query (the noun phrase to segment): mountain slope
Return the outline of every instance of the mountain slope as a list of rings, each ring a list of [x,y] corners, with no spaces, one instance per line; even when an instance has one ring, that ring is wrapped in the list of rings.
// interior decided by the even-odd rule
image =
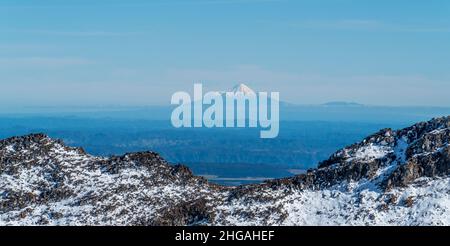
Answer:
[[[237,93],[241,93],[245,96],[249,96],[251,95],[256,96],[256,94],[251,88],[246,85],[242,83],[240,84],[239,84],[234,87],[233,86],[232,92],[236,94]]]
[[[0,141],[0,225],[196,225],[200,224],[215,225],[450,225],[450,116],[420,123],[398,131],[385,129],[337,152],[328,159],[319,164],[319,168],[294,177],[268,181],[262,184],[236,187],[224,187],[209,183],[205,179],[194,176],[188,168],[179,165],[171,166],[157,154],[152,152],[135,153],[117,157],[102,158],[89,155],[81,149],[68,147],[61,142],[40,134],[12,138]]]

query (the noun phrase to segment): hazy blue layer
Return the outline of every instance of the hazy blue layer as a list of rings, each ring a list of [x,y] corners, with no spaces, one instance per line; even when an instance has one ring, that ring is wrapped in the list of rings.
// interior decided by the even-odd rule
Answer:
[[[163,107],[124,108],[107,110],[95,109],[88,110],[79,109],[63,113],[55,109],[41,110],[46,113],[30,112],[26,114],[3,114],[0,118],[0,138],[42,132],[54,137],[63,139],[68,145],[83,147],[89,154],[106,156],[123,154],[129,152],[153,150],[159,153],[171,163],[182,163],[191,167],[195,174],[203,175],[216,182],[227,184],[234,184],[260,182],[264,179],[289,176],[313,167],[337,150],[355,142],[383,128],[401,128],[419,121],[427,120],[437,116],[450,115],[450,110],[446,108],[432,108],[414,107],[404,108],[370,107],[357,105],[290,106],[284,105],[282,109],[282,118],[279,137],[272,139],[259,139],[259,129],[219,128],[208,129],[204,128],[173,128],[167,118],[171,108]]]

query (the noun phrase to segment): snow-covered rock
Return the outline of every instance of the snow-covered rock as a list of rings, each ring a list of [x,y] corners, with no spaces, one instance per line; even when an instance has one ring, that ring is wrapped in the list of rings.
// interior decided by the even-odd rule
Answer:
[[[240,84],[239,84],[234,87],[233,88],[232,92],[236,94],[237,93],[241,93],[245,96],[255,96],[256,94],[251,88],[246,85],[242,83]]]
[[[337,152],[328,159],[320,163],[318,168],[293,177],[267,181],[261,184],[232,187],[225,187],[213,184],[200,177],[194,176],[188,168],[180,165],[170,165],[156,153],[150,152],[135,153],[109,158],[91,156],[81,149],[68,147],[61,142],[40,134],[12,138],[0,141],[0,225],[214,225],[450,225],[450,116],[419,123],[401,130],[385,129]]]

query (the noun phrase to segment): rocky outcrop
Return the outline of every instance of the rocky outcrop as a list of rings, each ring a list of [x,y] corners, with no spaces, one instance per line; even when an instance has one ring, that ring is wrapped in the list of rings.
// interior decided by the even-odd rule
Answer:
[[[450,140],[450,117],[436,118],[428,122],[422,122],[410,127],[400,130],[384,129],[366,138],[362,142],[354,144],[336,152],[328,159],[320,163],[318,169],[310,170],[305,174],[289,179],[271,181],[271,185],[281,183],[285,185],[289,183],[302,189],[309,189],[314,188],[319,189],[332,186],[344,181],[348,182],[366,179],[371,180],[379,176],[380,169],[390,168],[389,173],[381,173],[385,176],[379,177],[378,182],[381,188],[388,189],[399,186],[406,186],[421,177],[433,177],[440,176],[444,177],[450,175]]]
[[[227,187],[209,183],[205,178],[194,176],[189,169],[182,165],[171,165],[155,152],[132,153],[108,158],[91,156],[82,149],[65,146],[61,141],[51,139],[43,134],[37,134],[0,140],[0,224],[7,225],[227,225],[340,225],[344,224],[437,225],[448,225],[450,221],[449,195],[450,151],[450,116],[416,124],[401,130],[384,129],[356,143],[336,152],[328,159],[320,163],[318,167],[298,176],[267,181],[261,184]]]

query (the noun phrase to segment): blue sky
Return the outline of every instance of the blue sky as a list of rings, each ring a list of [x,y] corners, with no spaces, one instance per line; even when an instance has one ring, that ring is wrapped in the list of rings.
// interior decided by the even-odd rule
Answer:
[[[377,105],[423,105],[450,106],[450,1],[444,0],[379,0],[375,1],[319,0],[304,1],[288,0],[177,0],[129,1],[107,0],[48,0],[34,1],[0,0],[0,104],[5,105],[82,105],[135,105],[168,104],[173,92],[181,90],[191,91],[195,82],[203,82],[208,90],[225,90],[239,83],[245,83],[256,90],[279,91],[281,100],[302,104],[315,104],[330,101],[349,101]]]

